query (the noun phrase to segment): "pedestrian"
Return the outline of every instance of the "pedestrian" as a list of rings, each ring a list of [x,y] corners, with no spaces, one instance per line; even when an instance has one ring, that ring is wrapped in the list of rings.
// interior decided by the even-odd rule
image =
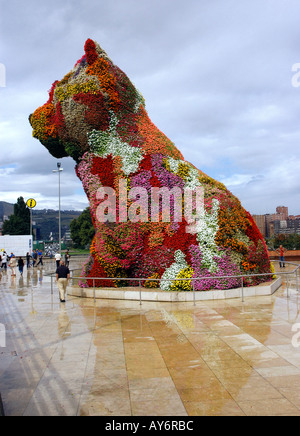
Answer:
[[[7,257],[7,253],[4,251],[2,255],[2,265],[1,265],[4,270],[7,271],[7,262],[8,258]]]
[[[40,251],[39,250],[38,255],[39,260],[36,266],[40,265],[40,263],[43,267],[43,253],[44,252]]]
[[[61,254],[60,253],[56,253],[55,255],[56,265],[57,269],[60,265],[61,257]]]
[[[68,250],[67,250],[65,254],[65,264],[68,268],[69,267],[70,257],[71,257]]]
[[[26,257],[27,268],[31,267],[30,266],[31,258],[32,256],[28,253],[30,252],[27,252]]]
[[[18,265],[19,271],[22,277],[23,273],[24,265],[24,261],[21,256],[20,256],[18,260]]]
[[[15,268],[17,267],[17,261],[14,255],[12,255],[12,257],[10,259],[9,266],[11,269],[11,274],[12,276],[16,276]]]
[[[59,292],[60,302],[65,302],[65,297],[67,289],[68,280],[70,276],[70,272],[68,267],[66,266],[64,261],[61,261],[61,265],[57,268],[56,273],[56,277],[58,285]]]
[[[286,249],[281,245],[280,245],[279,249],[275,250],[279,253],[279,264],[281,269],[281,267],[285,268],[285,260],[284,253],[288,250]]]
[[[37,261],[38,257],[37,250],[34,250],[33,253],[33,267],[37,266],[35,265]]]

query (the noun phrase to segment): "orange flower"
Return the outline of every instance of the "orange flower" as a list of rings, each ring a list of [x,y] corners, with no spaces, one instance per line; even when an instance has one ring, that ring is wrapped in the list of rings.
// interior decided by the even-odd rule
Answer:
[[[100,83],[102,91],[108,95],[111,108],[116,111],[120,102],[118,94],[116,90],[116,80],[112,72],[111,66],[108,61],[101,57],[97,59],[94,63],[87,68],[86,73],[89,75],[93,75],[97,77]]]
[[[55,124],[53,121],[53,117],[55,116],[55,106],[51,103],[47,103],[40,107],[35,111],[31,117],[31,122],[33,129],[33,134],[32,132],[33,137],[37,138],[40,140],[45,140],[50,137],[55,138],[57,137],[57,132]]]
[[[148,115],[144,107],[141,105],[137,115],[137,126],[139,134],[143,137],[144,141],[143,145],[143,149],[149,154],[153,154],[160,153],[166,156],[170,156],[175,159],[179,159],[183,160],[183,157],[180,151],[175,147],[174,143],[170,140],[153,124]]]

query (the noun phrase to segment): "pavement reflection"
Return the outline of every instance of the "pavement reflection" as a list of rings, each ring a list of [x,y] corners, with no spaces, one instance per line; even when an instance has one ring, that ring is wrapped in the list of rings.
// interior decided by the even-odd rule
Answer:
[[[51,295],[51,281],[47,273],[53,269],[53,264],[41,269],[25,270],[23,277],[11,277],[10,273],[2,272],[0,280],[0,323],[5,326],[6,338],[5,348],[0,346],[0,389],[6,416],[64,416],[85,415],[125,416],[268,415],[300,415],[300,347],[295,346],[293,326],[300,322],[300,306],[296,280],[290,279],[288,299],[285,285],[272,296],[247,298],[244,303],[239,299],[207,301],[192,303],[166,303],[104,300],[69,297],[65,304],[60,303],[56,287]]]

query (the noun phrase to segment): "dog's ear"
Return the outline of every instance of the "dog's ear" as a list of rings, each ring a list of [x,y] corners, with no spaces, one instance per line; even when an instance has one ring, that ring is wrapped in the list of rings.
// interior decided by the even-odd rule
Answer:
[[[97,77],[102,91],[108,103],[109,108],[113,110],[118,119],[130,112],[136,112],[140,105],[140,104],[144,104],[143,98],[128,77],[120,68],[115,65],[98,43],[90,39],[88,39],[85,44],[85,55],[88,66],[86,73]]]
[[[111,65],[113,61],[111,61],[106,53],[97,42],[90,39],[88,39],[85,43],[84,47],[87,64],[90,66],[94,64],[97,60],[97,59],[102,58],[106,59]]]

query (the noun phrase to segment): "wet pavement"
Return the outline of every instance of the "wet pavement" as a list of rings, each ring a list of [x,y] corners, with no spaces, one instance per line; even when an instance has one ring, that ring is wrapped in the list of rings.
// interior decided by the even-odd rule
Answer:
[[[96,300],[69,296],[65,304],[60,303],[56,286],[52,295],[48,271],[55,270],[54,263],[45,265],[44,269],[25,270],[23,277],[3,273],[0,282],[0,362],[0,390],[6,416],[87,416],[92,415],[117,416],[282,415],[300,415],[300,301],[295,278],[289,281],[289,299],[285,285],[272,296],[246,298],[244,304],[241,299],[206,301],[194,303],[165,303],[132,301]]]

